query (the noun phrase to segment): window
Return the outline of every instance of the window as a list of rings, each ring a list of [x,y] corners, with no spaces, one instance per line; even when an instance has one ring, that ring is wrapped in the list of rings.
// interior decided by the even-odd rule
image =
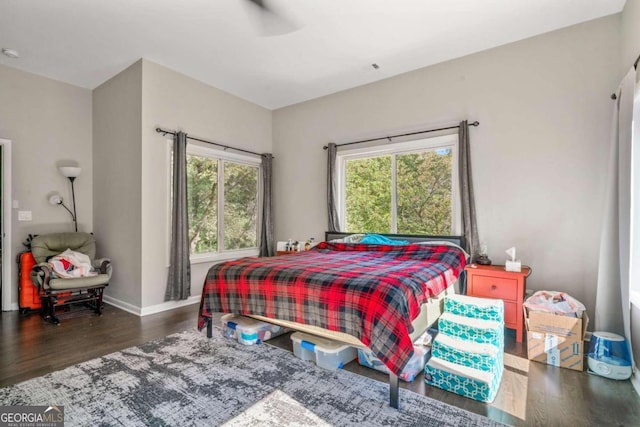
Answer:
[[[207,261],[220,258],[225,253],[229,256],[257,255],[259,218],[258,212],[259,200],[259,160],[229,153],[220,153],[219,151],[198,146],[189,146],[187,152],[187,187],[189,226],[189,237],[192,261]],[[252,253],[237,253],[248,250]]]
[[[640,308],[640,151],[638,151],[640,146],[640,85],[636,85],[634,99],[632,119],[631,160],[631,180],[630,190],[631,195],[630,206],[630,283],[630,300],[635,306]]]
[[[337,172],[340,185],[339,194],[339,210],[346,232],[362,232],[416,234],[447,235],[459,233],[461,224],[458,192],[457,153],[457,135],[443,136],[389,145],[337,152]]]

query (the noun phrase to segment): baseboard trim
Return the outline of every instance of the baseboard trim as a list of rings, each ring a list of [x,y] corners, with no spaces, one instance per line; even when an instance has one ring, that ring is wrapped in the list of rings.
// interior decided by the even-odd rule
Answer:
[[[105,303],[107,303],[123,310],[141,317],[162,312],[181,307],[189,305],[200,303],[200,295],[190,297],[186,300],[178,301],[171,301],[147,307],[140,307],[123,301],[106,295],[104,295],[103,299]]]
[[[177,301],[170,301],[155,305],[147,307],[141,308],[141,316],[144,316],[154,314],[165,311],[185,306],[199,303],[201,298],[199,294],[195,296],[192,296],[185,300]]]
[[[640,395],[640,376],[637,369],[634,369],[634,372],[631,377],[631,382],[637,394]]]
[[[18,303],[11,303],[3,306],[2,311],[18,311],[19,309],[20,308]]]
[[[103,301],[108,304],[111,305],[138,316],[141,316],[141,311],[140,307],[134,305],[106,295],[103,296]]]

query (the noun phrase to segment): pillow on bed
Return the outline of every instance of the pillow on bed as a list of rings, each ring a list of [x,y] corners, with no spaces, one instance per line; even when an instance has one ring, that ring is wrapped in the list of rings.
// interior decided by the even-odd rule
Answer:
[[[330,242],[347,243],[359,243],[361,240],[365,235],[366,234],[353,234],[343,238],[330,240]]]
[[[407,245],[411,242],[404,240],[396,240],[377,234],[366,234],[360,241],[359,243],[366,244],[374,244],[395,245]]]
[[[464,254],[466,259],[470,259],[470,255],[460,246],[453,242],[445,240],[434,240],[430,241],[416,242],[416,244],[425,245],[441,245],[454,247],[460,249]]]

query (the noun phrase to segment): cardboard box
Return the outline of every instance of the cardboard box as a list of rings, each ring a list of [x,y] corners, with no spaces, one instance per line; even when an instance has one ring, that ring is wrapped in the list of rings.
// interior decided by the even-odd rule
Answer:
[[[556,366],[582,371],[584,358],[584,340],[589,320],[585,311],[580,318],[559,315],[538,311],[531,311],[525,307],[525,323],[527,331],[527,347],[528,359]]]

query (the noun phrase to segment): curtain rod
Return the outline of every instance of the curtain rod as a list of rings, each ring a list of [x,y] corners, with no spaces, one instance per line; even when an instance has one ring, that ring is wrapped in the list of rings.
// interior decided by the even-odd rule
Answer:
[[[189,139],[221,147],[225,150],[230,149],[262,157],[262,154],[247,150],[230,146],[215,142],[193,137],[187,135],[186,138]],[[165,130],[160,127],[156,128],[156,132],[161,133],[165,136],[169,134],[176,136],[176,131]]]
[[[640,54],[635,61],[633,65],[634,69],[638,70],[638,64],[640,61]],[[617,98],[616,92],[611,94],[611,99],[614,100],[618,99]]]
[[[446,130],[459,128],[461,126],[458,125],[454,126],[440,128],[425,130],[402,134],[393,135],[384,137],[375,138],[364,140],[356,141],[340,144],[336,144],[336,147],[345,146],[349,145],[375,141],[394,138],[408,136],[416,135],[420,134],[433,132]],[[477,121],[468,124],[470,126],[478,127],[480,123]],[[329,146],[324,146],[323,149],[327,150]]]

